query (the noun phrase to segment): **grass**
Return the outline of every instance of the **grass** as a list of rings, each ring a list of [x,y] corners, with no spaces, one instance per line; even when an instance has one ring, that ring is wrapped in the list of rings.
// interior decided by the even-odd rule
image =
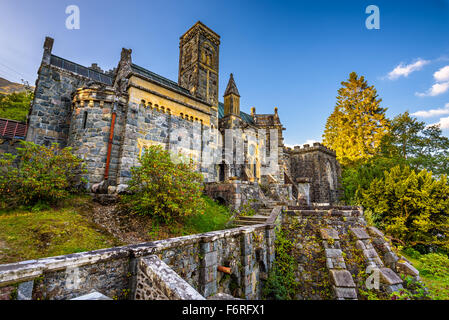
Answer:
[[[421,280],[424,284],[429,290],[430,294],[432,300],[449,300],[449,276],[436,276],[423,272],[424,265],[420,258],[423,257],[418,255],[412,257],[404,252],[400,253],[409,260],[413,265],[416,268],[420,271],[420,276]]]
[[[225,206],[219,204],[207,196],[202,196],[205,203],[205,213],[196,215],[189,217],[186,221],[186,228],[191,230],[192,233],[201,233],[218,230],[225,229],[227,223],[231,217],[229,209]]]
[[[151,240],[156,240],[182,236],[193,234],[209,232],[212,231],[225,229],[227,223],[231,217],[231,213],[227,207],[219,204],[207,196],[202,196],[205,203],[205,209],[203,214],[193,215],[184,219],[182,222],[173,222],[169,224],[160,224],[154,221],[151,229],[148,233]]]
[[[19,261],[86,251],[114,246],[120,244],[115,238],[89,221],[86,216],[90,198],[85,196],[70,198],[57,207],[51,208],[47,206],[35,206],[34,210],[23,208],[7,211],[0,211],[0,263],[9,263]]]
[[[12,210],[0,210],[0,264],[87,251],[127,244],[118,241],[116,237],[101,227],[91,222],[89,216],[92,211],[92,204],[90,196],[73,196],[56,206],[50,207],[44,204],[38,204],[31,208],[24,207]],[[143,241],[157,240],[224,229],[231,216],[228,208],[217,203],[204,195],[205,207],[205,213],[188,217],[183,221],[163,225],[149,218],[143,226],[136,232],[148,233]]]

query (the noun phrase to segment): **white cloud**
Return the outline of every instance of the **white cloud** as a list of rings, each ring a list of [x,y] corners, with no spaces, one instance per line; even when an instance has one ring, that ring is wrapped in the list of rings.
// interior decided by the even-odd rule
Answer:
[[[432,125],[439,125],[441,129],[449,129],[449,117],[443,117],[445,118],[440,118],[439,122]]]
[[[309,140],[305,140],[307,141],[301,145],[308,144],[311,146],[314,144],[312,143],[318,142],[319,142],[319,141],[312,139],[307,139]]]
[[[434,77],[437,82],[444,82],[449,81],[449,65],[440,69],[434,73]]]
[[[449,103],[447,103],[444,108],[440,108],[428,110],[422,110],[415,112],[410,115],[423,118],[428,118],[438,116],[449,114]]]
[[[424,93],[422,93],[416,92],[415,95],[420,97],[431,96],[436,96],[445,93],[449,88],[449,82],[443,82],[441,83],[436,83],[429,89]]]
[[[425,65],[429,63],[431,61],[421,59],[419,58],[416,62],[406,65],[403,63],[401,63],[397,66],[390,72],[388,74],[388,79],[393,80],[394,80],[402,76],[406,77],[411,73],[419,70]]]

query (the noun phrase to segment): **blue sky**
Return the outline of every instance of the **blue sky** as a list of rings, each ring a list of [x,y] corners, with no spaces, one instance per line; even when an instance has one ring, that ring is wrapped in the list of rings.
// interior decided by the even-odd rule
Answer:
[[[102,1],[62,1],[2,0],[0,4],[0,76],[16,82],[23,78],[34,84],[41,58],[43,42],[46,34],[56,39],[52,53],[87,66],[96,61],[105,70],[116,67],[122,47],[133,48],[133,62],[173,80],[177,81],[179,47],[179,36],[199,19],[221,36],[220,59],[220,98],[232,71],[241,96],[242,110],[248,112],[255,105],[257,113],[270,113],[278,106],[281,119],[287,129],[284,133],[285,142],[290,145],[301,144],[311,140],[320,141],[326,120],[333,110],[340,82],[346,80],[352,70],[363,76],[376,88],[389,117],[408,110],[429,124],[441,122],[445,135],[449,136],[449,0],[407,1],[231,1],[171,1]],[[365,8],[372,4],[380,8],[380,30],[367,30]],[[67,5],[77,5],[80,9],[80,30],[65,29]]]

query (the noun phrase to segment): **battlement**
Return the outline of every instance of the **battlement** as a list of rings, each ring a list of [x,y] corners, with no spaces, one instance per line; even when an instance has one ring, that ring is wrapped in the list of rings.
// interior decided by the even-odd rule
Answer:
[[[286,147],[284,147],[284,151],[290,154],[305,153],[320,151],[328,154],[333,156],[337,156],[334,150],[330,149],[322,144],[318,142],[315,142],[311,147],[309,144],[305,144],[302,146],[294,146],[294,148]]]

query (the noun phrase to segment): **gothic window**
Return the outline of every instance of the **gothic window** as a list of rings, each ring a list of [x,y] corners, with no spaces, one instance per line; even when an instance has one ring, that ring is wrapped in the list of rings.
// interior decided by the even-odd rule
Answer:
[[[201,61],[202,63],[212,67],[215,65],[215,51],[211,45],[209,43],[205,42],[201,50]]]

